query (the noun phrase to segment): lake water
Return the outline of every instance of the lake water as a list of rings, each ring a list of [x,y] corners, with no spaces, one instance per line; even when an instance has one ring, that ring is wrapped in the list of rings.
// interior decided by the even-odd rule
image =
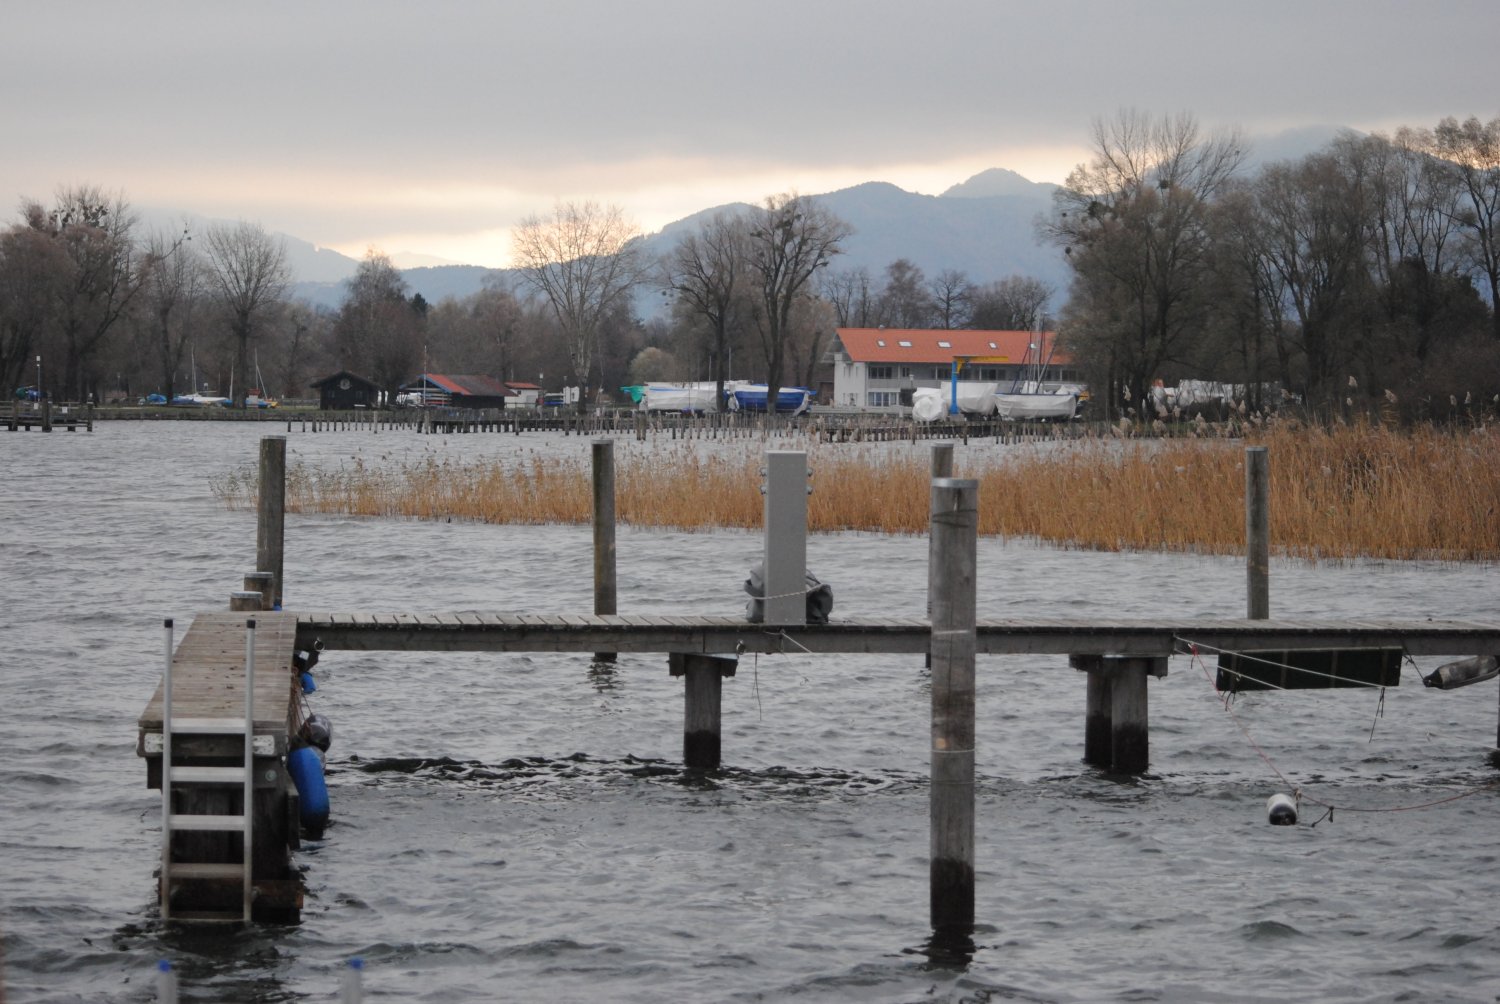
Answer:
[[[156,914],[159,801],[134,753],[136,719],[160,677],[161,619],[222,607],[254,560],[255,514],[224,510],[209,492],[209,478],[252,461],[269,424],[103,423],[92,433],[0,434],[0,969],[8,1002],[153,1001],[157,960],[173,959],[186,1001],[335,1000],[347,959],[363,958],[366,999],[413,1001],[1243,1001],[1283,998],[1329,1001],[1500,1000],[1500,790],[1420,810],[1391,812],[1500,781],[1486,759],[1496,733],[1496,684],[1445,693],[1422,688],[1411,665],[1384,699],[1365,691],[1240,697],[1232,719],[1193,660],[1173,658],[1168,679],[1151,682],[1152,771],[1138,780],[1110,779],[1082,766],[1084,679],[1059,657],[979,658],[977,948],[967,968],[926,958],[928,685],[918,658],[791,655],[745,659],[724,690],[724,773],[697,783],[680,776],[682,692],[662,656],[622,656],[613,674],[592,673],[587,656],[327,653],[312,703],[335,722],[328,767],[334,824],[295,856],[308,888],[302,924],[207,932],[164,930]],[[288,608],[585,612],[592,608],[589,528],[420,523],[290,515],[287,526]],[[980,617],[1241,616],[1244,568],[1239,559],[1088,553],[989,538],[979,543]],[[1316,617],[1496,617],[1500,568],[1416,563],[1299,564],[1272,562],[1272,613]],[[741,614],[741,581],[761,551],[759,534],[620,530],[619,611]],[[834,616],[924,616],[927,540],[838,533],[809,541],[809,568],[834,587]],[[315,464],[544,450],[588,455],[586,438],[291,432],[289,457]],[[1341,808],[1318,825],[1267,826],[1264,800],[1285,787],[1267,761],[1310,795]]]

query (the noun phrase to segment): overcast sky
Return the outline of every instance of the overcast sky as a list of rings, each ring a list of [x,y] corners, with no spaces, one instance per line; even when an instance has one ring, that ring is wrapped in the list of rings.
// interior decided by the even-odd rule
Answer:
[[[349,254],[418,252],[481,265],[505,265],[511,225],[564,199],[619,203],[647,232],[703,208],[793,190],[811,195],[875,179],[933,195],[988,167],[1007,167],[1035,180],[1060,182],[1087,154],[1090,122],[1127,106],[1156,114],[1189,111],[1206,127],[1237,126],[1253,137],[1305,124],[1374,130],[1433,125],[1444,116],[1500,117],[1500,4],[1493,0],[1301,0],[1023,3],[992,0],[531,0],[527,3],[358,0],[7,3],[0,25],[0,197],[50,200],[60,186],[89,182],[124,194],[134,205],[251,221]]]

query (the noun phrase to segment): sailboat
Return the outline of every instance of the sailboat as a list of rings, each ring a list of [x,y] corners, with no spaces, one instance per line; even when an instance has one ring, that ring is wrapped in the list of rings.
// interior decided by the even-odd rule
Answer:
[[[1038,343],[1030,343],[1020,368],[1020,372],[1009,391],[994,394],[995,408],[1000,417],[1013,420],[1070,420],[1076,416],[1081,389],[1072,385],[1060,384],[1049,387],[1041,383],[1050,362],[1055,341],[1048,349],[1047,358],[1043,361]]]
[[[279,402],[268,396],[264,390],[265,386],[258,362],[258,350],[255,356],[256,387],[250,390],[245,401],[246,407],[267,408],[275,408],[279,406]]]
[[[228,404],[229,399],[221,396],[208,395],[198,392],[197,385],[195,356],[190,349],[190,370],[193,389],[191,393],[175,395],[171,403],[175,405],[203,406]]]

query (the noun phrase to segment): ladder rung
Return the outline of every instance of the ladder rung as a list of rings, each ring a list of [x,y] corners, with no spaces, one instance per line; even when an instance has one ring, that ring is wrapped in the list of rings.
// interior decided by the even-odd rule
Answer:
[[[171,724],[172,735],[243,735],[246,731],[244,718],[182,717],[174,717]]]
[[[244,767],[182,766],[173,766],[171,770],[171,780],[176,783],[227,784],[243,784],[246,778],[246,773]]]
[[[185,862],[183,863],[172,863],[169,867],[169,875],[171,879],[231,879],[242,880],[244,875],[244,865],[237,863],[217,863]]]
[[[172,814],[169,818],[169,828],[175,831],[226,831],[245,832],[246,816],[240,815],[197,814]]]

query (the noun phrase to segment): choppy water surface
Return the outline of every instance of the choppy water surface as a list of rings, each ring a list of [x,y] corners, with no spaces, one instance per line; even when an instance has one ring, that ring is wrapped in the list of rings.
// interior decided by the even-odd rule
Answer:
[[[1151,686],[1152,773],[1135,781],[1110,780],[1081,767],[1083,679],[1059,658],[980,658],[977,951],[965,970],[926,958],[928,691],[919,659],[796,655],[745,659],[725,690],[724,773],[706,781],[680,775],[681,691],[661,656],[627,656],[603,675],[583,657],[328,653],[314,705],[336,723],[328,770],[335,824],[296,856],[309,891],[302,925],[213,934],[164,930],[154,905],[160,805],[134,752],[136,718],[160,676],[161,620],[219,607],[254,560],[254,513],[224,511],[209,493],[209,478],[252,460],[266,425],[103,423],[94,433],[0,434],[0,925],[7,1001],[151,1001],[157,959],[176,960],[186,1001],[335,1000],[344,961],[363,957],[368,1000],[669,1001],[1310,1000],[1495,1000],[1500,992],[1500,871],[1495,867],[1500,791],[1421,810],[1368,812],[1434,801],[1500,779],[1485,760],[1496,733],[1495,684],[1444,693],[1421,688],[1410,666],[1378,718],[1374,693],[1243,696],[1233,710],[1272,764],[1309,793],[1342,809],[1316,826],[1266,826],[1264,798],[1283,787],[1187,657]],[[591,608],[590,531],[584,527],[514,527],[289,516],[287,605],[322,609],[586,611]],[[1245,574],[1237,559],[1079,553],[989,539],[980,542],[980,616],[1240,615]],[[1271,609],[1314,617],[1496,617],[1497,568],[1382,562],[1320,567],[1274,563]],[[758,534],[620,531],[620,611],[741,613],[741,580],[761,548]],[[924,615],[926,539],[841,534],[813,538],[808,565],[835,589],[835,616]],[[321,464],[548,449],[588,454],[587,439],[292,432],[291,458]]]

